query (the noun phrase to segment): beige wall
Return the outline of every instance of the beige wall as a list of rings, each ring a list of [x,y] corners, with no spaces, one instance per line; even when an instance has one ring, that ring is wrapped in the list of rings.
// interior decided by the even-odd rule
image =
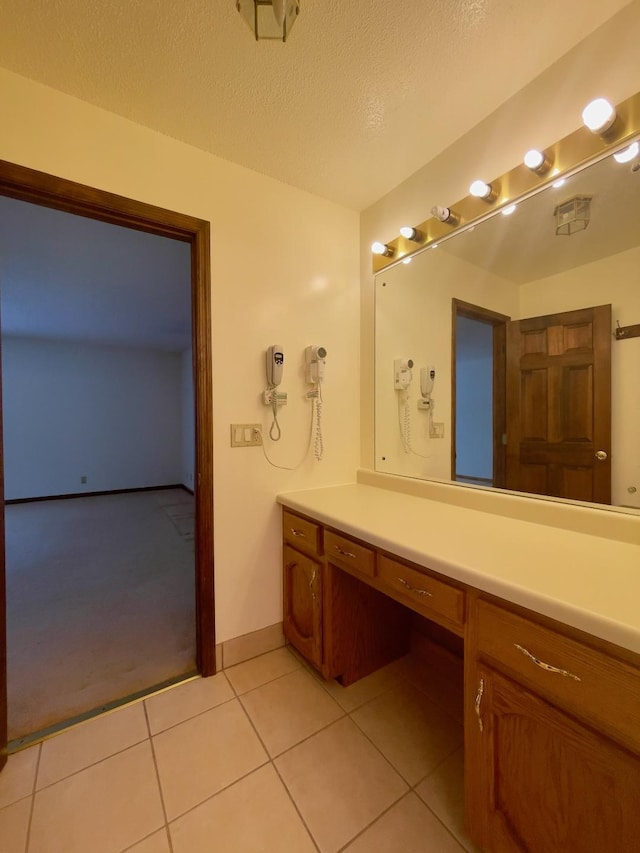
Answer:
[[[273,498],[277,492],[352,480],[358,457],[359,427],[359,305],[358,214],[200,151],[19,76],[0,70],[0,158],[19,164],[211,221],[212,257],[216,599],[218,643],[281,620],[281,585],[279,513]],[[269,422],[260,398],[264,383],[264,349],[274,342],[286,347],[287,366],[282,387],[290,396],[281,416],[283,439],[273,453],[276,463],[292,465],[303,455],[309,424],[309,403],[304,400],[303,348],[312,342],[324,345],[328,351],[324,400],[325,459],[318,464],[311,453],[301,468],[293,473],[268,466],[259,448],[230,449],[230,422]]]
[[[491,180],[517,165],[530,146],[543,147],[580,127],[580,111],[590,99],[602,94],[617,103],[638,91],[640,78],[640,0],[635,0],[481,123],[406,181],[363,213],[361,219],[361,336],[362,372],[361,465],[372,469],[374,460],[373,422],[374,412],[374,279],[371,270],[370,244],[375,240],[387,241],[397,236],[403,224],[415,224],[424,220],[433,204],[451,204],[467,195],[470,182],[477,177]]]

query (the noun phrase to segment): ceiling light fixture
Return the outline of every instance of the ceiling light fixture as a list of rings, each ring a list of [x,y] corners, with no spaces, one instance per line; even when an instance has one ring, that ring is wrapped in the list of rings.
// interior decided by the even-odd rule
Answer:
[[[431,215],[440,221],[454,226],[458,225],[460,221],[460,217],[448,207],[443,207],[436,205],[431,208]]]
[[[556,236],[570,236],[579,231],[587,229],[590,219],[590,209],[591,197],[581,196],[577,196],[557,206],[554,211],[554,215],[556,218]]]
[[[387,257],[393,257],[394,253],[393,248],[379,241],[375,241],[371,246],[371,250],[373,254],[382,256]]]
[[[582,113],[582,119],[585,126],[592,132],[596,134],[605,134],[611,128],[615,121],[617,115],[615,107],[608,101],[603,98],[597,98],[589,103],[584,109]]]
[[[253,32],[256,40],[279,40],[285,42],[300,11],[300,0],[236,0],[236,6],[237,10]]]
[[[638,141],[636,141],[624,149],[614,154],[613,156],[616,162],[623,164],[631,161],[637,156],[640,150],[640,146]]]
[[[475,180],[470,186],[469,191],[472,196],[483,199],[488,202],[492,202],[497,198],[497,194],[491,185],[480,180]]]
[[[552,162],[551,158],[543,151],[536,149],[531,149],[524,155],[524,163],[526,167],[538,174],[544,174],[551,168]]]
[[[421,242],[424,238],[424,234],[419,230],[413,227],[409,226],[404,226],[400,228],[400,233],[402,237],[413,242]]]

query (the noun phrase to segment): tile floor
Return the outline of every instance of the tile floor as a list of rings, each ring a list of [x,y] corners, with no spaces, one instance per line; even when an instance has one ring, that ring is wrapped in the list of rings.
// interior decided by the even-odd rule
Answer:
[[[411,659],[400,660],[347,688],[320,680],[295,653],[284,647],[225,670],[212,678],[194,680],[80,725],[10,757],[0,777],[0,849],[5,853],[290,853],[422,853],[462,853],[475,850],[462,830],[462,738],[460,689],[430,681]]]

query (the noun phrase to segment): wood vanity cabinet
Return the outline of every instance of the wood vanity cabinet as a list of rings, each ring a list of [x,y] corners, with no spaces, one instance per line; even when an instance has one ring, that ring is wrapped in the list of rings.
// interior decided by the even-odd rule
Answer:
[[[318,668],[322,667],[323,636],[322,625],[323,571],[320,552],[321,542],[319,525],[285,511],[283,515],[283,621],[285,637],[302,655]]]
[[[471,838],[487,853],[600,853],[604,851],[640,851],[640,671],[626,661],[576,638],[577,631],[566,633],[481,598],[472,607],[467,648],[465,732],[466,821]]]

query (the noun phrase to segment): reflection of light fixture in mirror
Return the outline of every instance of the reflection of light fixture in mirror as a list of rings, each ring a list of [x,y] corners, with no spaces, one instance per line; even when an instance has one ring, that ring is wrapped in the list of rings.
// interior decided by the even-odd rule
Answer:
[[[402,263],[406,265],[412,262],[412,258],[410,255],[409,257],[405,257],[402,261]]]
[[[415,228],[410,226],[404,226],[400,228],[400,233],[402,237],[413,242],[420,242],[425,238],[422,232]]]
[[[440,221],[454,226],[459,224],[461,218],[453,211],[447,207],[443,207],[436,205],[431,208],[431,215]]]
[[[475,180],[470,186],[469,191],[472,196],[491,202],[497,198],[497,194],[491,185],[480,180]]]
[[[541,175],[547,172],[550,168],[552,164],[552,160],[545,152],[535,149],[531,149],[524,155],[524,164],[531,170]]]
[[[236,0],[236,8],[253,32],[256,40],[277,40],[286,41],[292,27],[300,11],[300,0]]]
[[[623,164],[631,161],[638,155],[640,148],[638,141],[635,141],[626,148],[614,154],[613,156],[616,162]]]
[[[590,209],[591,197],[581,196],[577,196],[557,206],[554,211],[554,215],[556,218],[556,236],[570,236],[579,231],[587,229],[590,219]]]
[[[605,134],[612,126],[615,121],[617,114],[615,108],[610,102],[603,98],[597,98],[589,103],[584,109],[582,113],[583,124],[592,132],[596,134]]]
[[[503,216],[509,216],[515,212],[517,204],[511,204],[503,209],[501,212]]]
[[[394,253],[393,248],[379,241],[375,241],[371,246],[371,250],[373,254],[382,256],[387,257],[393,257]]]
[[[431,248],[434,249],[438,248],[439,243],[436,243],[432,244]]]
[[[552,187],[555,188],[559,188],[563,186],[566,182],[566,178],[561,178],[552,183]]]

